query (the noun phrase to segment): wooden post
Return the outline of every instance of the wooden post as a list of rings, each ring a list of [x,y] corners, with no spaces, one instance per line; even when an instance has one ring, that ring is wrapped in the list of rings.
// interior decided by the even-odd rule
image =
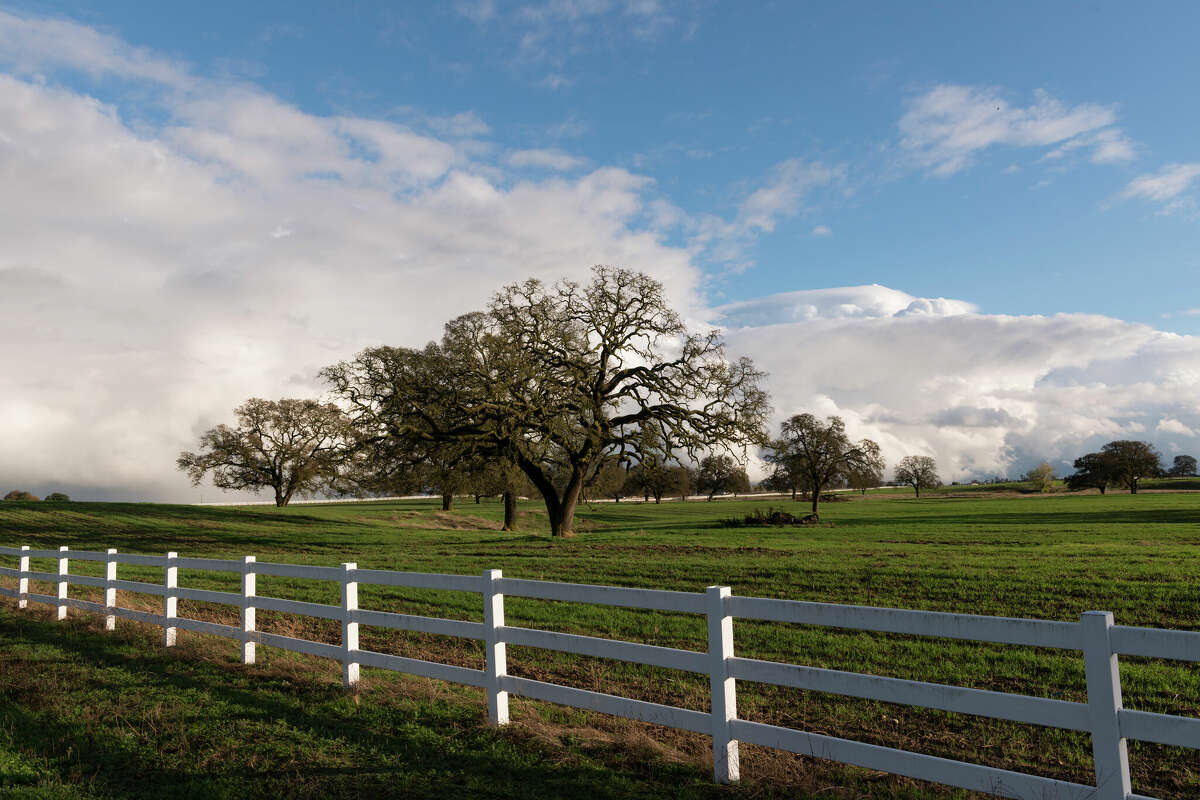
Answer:
[[[242,590],[241,613],[240,617],[242,633],[242,664],[254,664],[256,655],[255,644],[251,639],[251,634],[255,631],[256,619],[256,611],[252,602],[256,592],[256,575],[253,570],[256,559],[254,556],[245,556],[242,571]]]
[[[357,563],[342,563],[343,575],[341,587],[342,611],[343,664],[343,687],[349,690],[357,687],[360,676],[360,665],[355,659],[355,655],[359,649],[359,623],[355,621],[358,608],[358,584],[353,578],[353,573],[357,568]]]
[[[106,550],[105,571],[105,578],[106,584],[104,592],[105,618],[105,629],[109,631],[115,630],[115,615],[112,610],[117,606],[117,591],[115,584],[117,577],[117,563],[114,557],[118,553],[114,547]]]
[[[504,596],[498,590],[498,583],[502,577],[502,570],[483,570],[484,625],[485,633],[485,658],[486,686],[489,722],[493,725],[506,725],[509,721],[508,692],[501,689],[500,678],[506,675],[506,647],[499,630],[504,627]]]
[[[1087,696],[1091,726],[1093,754],[1097,791],[1095,796],[1097,800],[1124,800],[1131,792],[1127,744],[1120,731],[1119,713],[1122,708],[1122,699],[1118,659],[1111,646],[1110,633],[1114,623],[1112,612],[1091,611],[1081,614],[1081,622],[1087,686]]]
[[[176,646],[177,628],[171,623],[177,616],[177,607],[178,569],[175,563],[178,555],[176,551],[167,552],[164,570],[164,647]]]
[[[728,661],[733,655],[733,640],[732,617],[727,613],[726,603],[731,594],[730,587],[710,586],[706,591],[709,655],[714,771],[715,782],[726,784],[739,781],[740,777],[738,742],[731,737],[730,724],[736,717],[736,680],[729,675]]]
[[[59,548],[60,556],[58,560],[58,572],[56,618],[58,620],[65,620],[67,616],[68,585],[67,580],[69,573],[69,561],[67,555],[69,548],[64,545]]]
[[[18,608],[23,609],[28,608],[29,580],[28,574],[30,571],[30,558],[28,554],[30,546],[21,546],[21,554],[19,558],[18,601]]]

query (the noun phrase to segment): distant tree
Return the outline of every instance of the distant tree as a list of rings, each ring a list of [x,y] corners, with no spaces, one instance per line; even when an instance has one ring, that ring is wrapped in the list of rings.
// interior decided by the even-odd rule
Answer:
[[[1120,440],[1106,443],[1100,451],[1109,459],[1112,466],[1112,478],[1116,483],[1129,489],[1131,494],[1137,493],[1139,483],[1142,478],[1157,476],[1161,471],[1160,456],[1153,446],[1146,442],[1127,440]]]
[[[745,468],[738,466],[730,476],[726,489],[736,497],[739,493],[743,494],[751,492],[752,486],[748,474]]]
[[[1189,455],[1178,455],[1174,457],[1172,467],[1168,470],[1167,474],[1172,477],[1192,477],[1197,475],[1197,459]]]
[[[740,467],[734,459],[727,454],[713,454],[702,459],[699,466],[695,488],[702,494],[707,494],[709,502],[718,493],[729,492],[739,479],[738,474]]]
[[[1064,479],[1068,488],[1073,491],[1078,491],[1091,488],[1098,488],[1101,494],[1106,494],[1107,488],[1115,479],[1115,466],[1112,459],[1107,453],[1096,452],[1083,455],[1072,462],[1075,472]]]
[[[1054,477],[1053,472],[1053,468],[1048,462],[1043,461],[1036,467],[1028,471],[1022,478],[1023,481],[1029,482],[1034,490],[1038,492],[1046,492],[1050,491]]]
[[[943,484],[938,474],[935,459],[928,456],[904,456],[898,464],[895,473],[895,481],[913,487],[918,498],[921,488],[935,488]]]
[[[618,461],[610,460],[601,465],[587,485],[591,497],[607,497],[613,499],[617,503],[628,494],[631,487],[628,469]]]
[[[853,444],[846,435],[844,424],[840,417],[830,416],[824,424],[814,415],[806,413],[793,416],[782,424],[780,437],[772,441],[764,451],[764,458],[793,490],[793,498],[797,487],[811,493],[812,513],[817,515],[821,495],[826,488],[841,484],[854,471],[869,471],[881,462],[878,445],[868,438]]]
[[[54,492],[47,495],[44,499],[45,501],[54,502],[69,502],[70,498],[67,494],[59,492]]]
[[[883,474],[886,467],[886,463],[877,444],[873,440],[865,439],[859,444],[863,454],[860,459],[850,465],[845,478],[847,484],[850,488],[858,490],[864,495],[868,489],[880,486],[883,481]]]
[[[39,498],[27,491],[21,490],[11,490],[3,499],[7,501],[37,501]]]
[[[194,485],[198,485],[207,473],[211,472],[214,485],[219,488],[256,491],[271,487],[277,506],[286,506],[295,495],[315,492],[334,483],[344,458],[346,444],[351,434],[347,419],[338,406],[305,399],[285,399],[274,401],[252,398],[235,409],[238,426],[218,425],[200,436],[200,452],[182,452],[177,461],[178,468],[188,473]]]
[[[696,484],[697,474],[695,470],[683,465],[677,465],[669,469],[670,482],[668,490],[673,495],[679,497],[681,501],[686,501],[693,491]]]
[[[648,428],[638,437],[633,457],[635,460],[629,471],[631,489],[641,492],[647,500],[652,496],[659,504],[664,494],[670,491],[677,481],[672,472],[671,461],[675,460],[673,455],[666,446],[660,434],[654,428]]]
[[[504,518],[502,530],[511,531],[516,529],[517,496],[528,496],[536,492],[523,473],[514,465],[502,459],[492,461],[478,462],[468,471],[469,491],[476,497],[476,502],[481,497],[501,496],[504,507]]]

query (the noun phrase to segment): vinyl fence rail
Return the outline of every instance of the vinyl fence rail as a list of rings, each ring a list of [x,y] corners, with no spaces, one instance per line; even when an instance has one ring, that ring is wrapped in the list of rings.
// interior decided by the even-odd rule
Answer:
[[[24,609],[30,601],[53,606],[60,621],[72,607],[103,615],[110,631],[118,617],[163,627],[163,646],[174,646],[179,628],[240,641],[243,663],[254,664],[256,645],[262,644],[340,661],[346,688],[357,685],[361,665],[471,685],[486,690],[489,721],[500,726],[509,722],[508,698],[515,695],[710,735],[713,743],[715,781],[725,783],[739,780],[738,744],[745,742],[1009,798],[1032,800],[1152,800],[1131,790],[1126,742],[1128,738],[1200,750],[1200,719],[1123,709],[1118,664],[1119,654],[1200,662],[1200,633],[1115,625],[1110,611],[1088,611],[1076,623],[857,606],[736,596],[729,587],[711,586],[703,593],[589,585],[506,578],[496,569],[472,576],[359,569],[354,562],[329,567],[228,560],[102,552],[0,547],[0,556],[18,557],[18,567],[0,567],[0,575],[17,579],[17,589],[0,587]],[[739,679],[1091,733],[1096,783],[1084,785],[741,719],[737,715],[736,689]],[[744,658],[734,655],[733,619],[748,619],[1081,651],[1085,661],[1087,703],[1081,703]],[[507,675],[506,644],[609,658],[709,675],[712,709],[707,713]],[[702,615],[707,618],[708,650],[701,652],[505,625],[505,596],[565,601]],[[359,647],[360,624],[481,640],[485,647],[485,669],[479,670],[364,650]],[[484,623],[444,619],[358,608],[358,584],[468,592],[481,595]],[[341,622],[340,646],[257,631],[255,615],[260,608]],[[261,596],[256,591],[256,575],[324,580],[340,584],[341,603],[336,606]],[[238,607],[240,625],[223,625],[177,616],[179,598]],[[178,585],[179,568],[239,574],[240,592],[200,590]],[[145,593],[163,597],[161,615],[117,606],[118,591]],[[119,564],[163,568],[162,584],[117,579]],[[104,578],[70,574],[71,559],[103,563]],[[71,584],[103,589],[103,604],[69,597]],[[30,581],[54,583],[54,595],[30,593]],[[55,572],[30,569],[34,559],[58,562]]]

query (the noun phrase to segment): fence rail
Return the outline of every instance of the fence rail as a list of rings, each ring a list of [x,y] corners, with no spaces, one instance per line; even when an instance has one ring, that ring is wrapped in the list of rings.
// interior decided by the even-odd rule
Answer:
[[[1200,719],[1123,709],[1117,656],[1130,655],[1200,662],[1200,633],[1114,625],[1111,612],[1086,611],[1077,622],[1018,619],[735,596],[728,587],[711,587],[699,593],[504,578],[498,569],[471,576],[359,569],[353,562],[327,567],[230,560],[82,551],[0,547],[0,556],[18,557],[18,567],[0,567],[0,575],[17,578],[17,588],[0,587],[0,595],[16,599],[20,609],[33,602],[56,606],[58,620],[71,608],[103,614],[111,631],[117,617],[162,627],[165,646],[174,646],[177,628],[241,641],[243,663],[254,663],[257,643],[339,661],[347,689],[358,684],[361,665],[481,687],[486,693],[490,722],[508,723],[508,697],[513,694],[712,736],[715,780],[724,783],[739,780],[738,742],[745,742],[1010,798],[1062,798],[1066,800],[1153,800],[1131,792],[1126,741],[1132,739],[1200,750]],[[742,680],[1091,733],[1096,783],[1085,785],[740,719],[736,709],[736,682]],[[753,659],[734,656],[733,621],[737,618],[1082,651],[1087,679],[1087,703],[1081,703]],[[507,644],[601,657],[709,675],[712,699],[708,713],[507,675]],[[505,595],[702,615],[707,618],[708,651],[702,652],[505,625]],[[479,670],[359,649],[359,624],[482,640],[485,646],[485,669]],[[484,622],[445,619],[358,608],[358,584],[458,591],[481,594]],[[258,608],[342,622],[341,645],[322,643],[256,630]],[[331,581],[341,585],[341,603],[335,606],[257,595],[256,575]],[[178,586],[179,568],[241,574],[241,592],[212,591]],[[231,626],[177,616],[178,598],[237,607],[240,625]],[[160,615],[117,606],[118,591],[155,595],[164,599]],[[163,568],[162,584],[117,579],[118,564]],[[104,578],[70,574],[71,559],[104,563]],[[71,584],[103,589],[102,604],[67,596]],[[30,581],[57,584],[55,596],[30,592]],[[31,559],[57,560],[56,571],[31,570]]]

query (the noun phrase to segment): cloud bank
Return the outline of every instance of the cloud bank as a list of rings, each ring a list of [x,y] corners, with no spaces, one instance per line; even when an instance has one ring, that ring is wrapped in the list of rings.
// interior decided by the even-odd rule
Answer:
[[[752,354],[769,373],[777,420],[801,411],[842,415],[852,436],[877,439],[890,465],[909,454],[934,455],[946,480],[1018,474],[1046,458],[1062,470],[1077,456],[1117,437],[1154,441],[1165,456],[1200,451],[1200,338],[1161,332],[1147,326],[1095,315],[1013,316],[978,313],[970,303],[942,298],[918,298],[879,285],[781,294],[717,309],[729,329],[727,337],[733,352]]]

